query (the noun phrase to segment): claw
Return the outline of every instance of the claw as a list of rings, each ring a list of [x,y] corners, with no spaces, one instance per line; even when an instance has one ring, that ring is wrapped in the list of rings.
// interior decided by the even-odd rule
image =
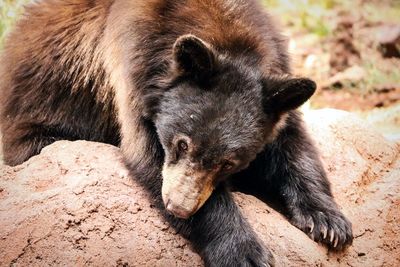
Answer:
[[[329,234],[330,238],[330,243],[332,243],[334,239],[334,233],[333,229],[331,229]]]
[[[333,247],[336,248],[338,244],[339,238],[340,237],[336,236]]]
[[[326,239],[328,233],[328,229],[325,227],[324,226],[322,233],[323,231],[323,239]]]
[[[312,219],[309,220],[311,220],[311,224],[309,233],[312,233],[314,228],[314,223]]]

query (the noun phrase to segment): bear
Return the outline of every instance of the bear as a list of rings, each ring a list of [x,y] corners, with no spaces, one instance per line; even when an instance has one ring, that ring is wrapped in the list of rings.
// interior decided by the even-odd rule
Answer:
[[[273,266],[276,261],[268,247],[260,241],[234,202],[230,191],[238,190],[276,201],[289,221],[316,241],[335,251],[341,251],[351,244],[353,239],[351,222],[341,212],[333,197],[328,179],[317,150],[307,131],[298,108],[314,94],[316,85],[311,79],[292,76],[286,41],[259,0],[42,0],[26,7],[24,15],[7,38],[0,66],[0,115],[4,160],[8,165],[18,165],[39,153],[43,147],[59,140],[84,140],[108,143],[120,147],[127,167],[137,181],[150,193],[152,200],[168,222],[183,236],[188,239],[201,256],[206,266]]]

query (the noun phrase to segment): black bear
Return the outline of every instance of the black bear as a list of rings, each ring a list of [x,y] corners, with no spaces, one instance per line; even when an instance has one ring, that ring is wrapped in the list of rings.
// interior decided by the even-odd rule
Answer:
[[[303,125],[301,116],[295,109],[312,96],[316,84],[309,79],[291,77],[285,41],[259,3],[254,0],[44,0],[27,7],[24,17],[20,20],[6,42],[0,69],[1,129],[3,137],[4,161],[10,165],[18,165],[39,152],[45,146],[59,139],[98,141],[120,146],[127,165],[135,178],[152,194],[155,203],[174,227],[189,239],[202,256],[207,266],[268,266],[274,263],[272,254],[258,239],[233,201],[228,189],[232,186],[266,198],[272,197],[278,200],[290,222],[305,232],[314,240],[340,251],[352,242],[351,223],[343,216],[334,200],[318,154]]]

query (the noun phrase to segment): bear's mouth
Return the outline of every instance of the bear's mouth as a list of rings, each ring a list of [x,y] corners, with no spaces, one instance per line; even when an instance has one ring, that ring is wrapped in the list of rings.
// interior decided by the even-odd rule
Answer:
[[[193,215],[201,208],[212,193],[214,189],[213,185],[214,181],[215,173],[194,171],[187,168],[182,164],[171,166],[164,165],[162,173],[163,178],[162,195],[164,205],[167,211],[179,218],[186,219]]]

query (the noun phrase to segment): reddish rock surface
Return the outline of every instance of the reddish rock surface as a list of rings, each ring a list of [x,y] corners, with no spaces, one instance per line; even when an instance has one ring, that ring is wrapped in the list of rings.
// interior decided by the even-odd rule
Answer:
[[[0,166],[0,266],[44,266],[48,265],[93,266],[202,266],[201,260],[186,241],[174,232],[151,205],[144,191],[128,175],[122,163],[118,148],[103,144],[80,141],[74,142],[61,141],[43,149],[41,154],[16,167]],[[400,176],[399,145],[386,140],[363,121],[345,112],[329,110],[307,112],[306,117],[310,130],[319,146],[333,186],[334,194],[344,213],[352,220],[355,237],[353,245],[345,252],[340,254],[331,253],[311,240],[302,232],[288,223],[284,217],[254,197],[235,192],[235,198],[252,225],[263,241],[271,248],[280,266],[400,266],[400,223]]]

